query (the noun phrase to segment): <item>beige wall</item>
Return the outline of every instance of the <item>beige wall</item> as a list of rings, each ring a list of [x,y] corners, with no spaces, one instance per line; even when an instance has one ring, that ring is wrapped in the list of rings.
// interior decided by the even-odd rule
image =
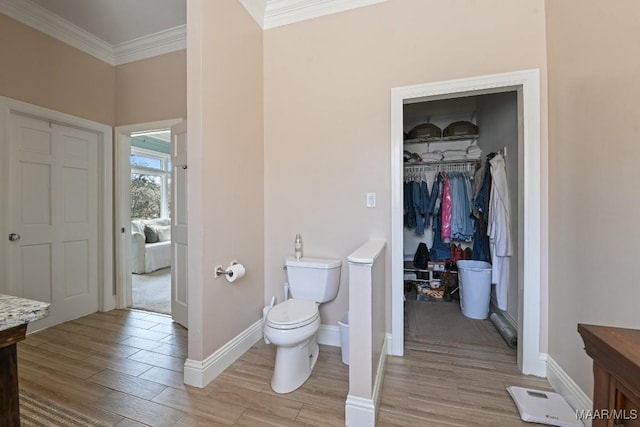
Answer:
[[[186,117],[186,50],[179,51],[114,67],[17,21],[0,14],[0,57],[5,58],[0,69],[0,95],[102,123],[117,126]]]
[[[189,134],[189,222],[197,226],[189,229],[190,268],[189,325],[189,359],[202,360],[261,318],[264,295],[264,265],[263,114],[262,31],[238,0],[195,1],[189,1],[187,10],[189,34],[188,48]],[[244,278],[230,284],[223,278],[214,279],[214,265],[219,264],[226,266],[234,259],[245,265],[247,273]]]
[[[178,118],[186,118],[187,109],[186,88],[186,50],[182,50],[122,65],[115,67],[115,125],[119,126]]]
[[[636,268],[639,253],[640,229],[638,225],[640,169],[636,161],[640,156],[640,110],[637,103],[640,98],[640,58],[635,53],[640,43],[637,18],[640,14],[640,3],[634,0],[619,0],[614,7],[600,1],[567,0],[563,1],[547,1],[547,27],[549,74],[550,238],[549,353],[588,395],[592,395],[591,359],[585,354],[580,336],[576,332],[577,322],[635,328],[640,328],[640,319],[637,308],[640,297],[640,271]]]
[[[482,1],[393,0],[384,3],[269,30],[264,36],[265,133],[265,299],[277,294],[280,300],[285,276],[282,266],[285,256],[292,253],[295,233],[302,233],[305,255],[329,256],[343,259],[369,238],[382,238],[390,242],[390,89],[399,86],[534,68],[541,68],[543,94],[542,105],[546,105],[546,69],[544,1]],[[345,269],[337,299],[321,307],[322,323],[335,325],[348,307],[348,281]],[[367,208],[364,201],[366,192],[377,192],[377,208]],[[542,135],[546,145],[546,125],[544,121]],[[386,325],[390,329],[390,312],[388,308]]]
[[[0,95],[109,125],[114,125],[115,75],[114,67],[4,15],[0,14],[0,57],[2,61],[0,68]]]

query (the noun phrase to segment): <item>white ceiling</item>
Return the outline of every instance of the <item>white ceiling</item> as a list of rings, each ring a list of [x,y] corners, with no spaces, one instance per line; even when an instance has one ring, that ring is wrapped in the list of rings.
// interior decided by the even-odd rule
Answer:
[[[31,0],[39,5],[108,43],[114,46],[186,24],[186,0]]]
[[[112,65],[118,65],[172,52],[186,48],[186,0],[0,0],[0,12]],[[387,1],[383,0],[238,0],[263,30]]]

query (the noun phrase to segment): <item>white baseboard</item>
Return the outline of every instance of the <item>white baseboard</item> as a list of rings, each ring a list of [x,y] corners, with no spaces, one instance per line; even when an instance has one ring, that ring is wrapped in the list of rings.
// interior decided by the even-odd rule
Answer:
[[[389,341],[391,334],[386,334],[381,349],[381,354],[379,360],[373,387],[371,399],[348,395],[345,405],[345,425],[348,427],[371,427],[375,426],[378,404],[382,388],[387,354],[391,348]]]
[[[328,325],[320,325],[318,332],[317,339],[318,344],[339,347],[341,347],[341,340],[340,331],[338,326]],[[386,335],[386,341],[387,345],[384,349],[385,355],[391,354],[392,346],[392,334],[388,333]]]
[[[228,342],[219,349],[202,361],[187,359],[184,365],[184,383],[196,387],[202,388],[214,379],[263,337],[262,324],[263,326],[262,318],[255,322],[255,323]]]
[[[523,368],[526,369],[525,366],[528,366],[528,371],[522,371],[526,375],[531,375],[536,376],[542,378],[547,378],[547,354],[543,353],[538,353],[537,357],[535,357],[533,361],[527,361],[523,360]],[[525,356],[524,351],[523,353],[523,359]],[[517,343],[520,345],[520,342]]]
[[[318,330],[317,336],[317,340],[318,344],[339,347],[341,347],[341,340],[339,328],[338,326],[328,325],[321,324]]]
[[[263,337],[263,320],[260,319],[217,351],[208,357],[202,362],[189,359],[185,360],[184,371],[184,383],[190,385],[197,387],[203,387],[215,378],[257,342]],[[340,331],[338,326],[326,325],[320,325],[318,332],[317,340],[319,344],[332,346],[341,347]]]
[[[388,340],[388,334],[385,334],[385,338],[382,345],[381,350],[378,366],[373,389],[372,394],[373,403],[375,408],[377,409],[379,400],[381,394],[384,376],[386,364],[386,360],[387,352],[389,347]]]
[[[547,379],[557,393],[563,396],[569,405],[576,411],[590,411],[592,408],[592,401],[573,380],[550,355],[546,355],[547,375]],[[592,421],[588,420],[582,420],[586,427],[590,427]]]
[[[345,405],[345,426],[350,427],[375,427],[375,422],[376,409],[372,399],[367,399],[350,395],[348,395]]]

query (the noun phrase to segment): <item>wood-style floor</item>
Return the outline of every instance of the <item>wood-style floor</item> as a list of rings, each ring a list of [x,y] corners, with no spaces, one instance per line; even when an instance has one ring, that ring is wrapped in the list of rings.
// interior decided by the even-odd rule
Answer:
[[[320,355],[311,377],[301,388],[287,395],[278,395],[271,390],[270,383],[276,348],[259,342],[204,389],[185,386],[182,381],[182,372],[186,351],[186,330],[172,323],[170,317],[139,311],[115,310],[107,313],[97,313],[30,335],[18,347],[20,388],[108,424],[120,426],[223,426],[344,426],[344,402],[348,392],[348,367],[342,364],[340,348],[321,346]],[[519,375],[515,362],[515,352],[504,345],[504,349],[458,346],[448,347],[407,341],[404,358],[388,357],[378,416],[378,426],[510,426],[527,425],[519,420],[516,409],[504,388],[512,384],[550,390],[546,380]]]

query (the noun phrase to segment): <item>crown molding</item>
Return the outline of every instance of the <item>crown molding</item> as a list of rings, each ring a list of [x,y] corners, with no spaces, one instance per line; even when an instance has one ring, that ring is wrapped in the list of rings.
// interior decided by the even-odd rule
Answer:
[[[20,22],[99,59],[112,65],[116,64],[112,46],[83,29],[56,15],[37,4],[28,0],[0,0],[0,12]]]
[[[388,0],[266,0],[266,6],[262,28],[266,30],[302,21],[345,11],[384,2]]]
[[[20,22],[46,34],[102,61],[114,66],[172,52],[186,48],[186,25],[176,27],[114,46],[29,0],[0,0],[0,12]]]
[[[239,0],[240,2],[260,27],[263,28],[266,5],[267,0]]]
[[[114,66],[176,51],[186,49],[186,25],[180,26],[114,46],[29,0],[0,0],[0,12],[18,21]],[[383,2],[388,0],[239,0],[258,25],[264,30]]]
[[[115,61],[114,65],[119,65],[144,59],[180,50],[186,49],[186,24],[176,27],[120,44],[114,46],[113,49]]]

